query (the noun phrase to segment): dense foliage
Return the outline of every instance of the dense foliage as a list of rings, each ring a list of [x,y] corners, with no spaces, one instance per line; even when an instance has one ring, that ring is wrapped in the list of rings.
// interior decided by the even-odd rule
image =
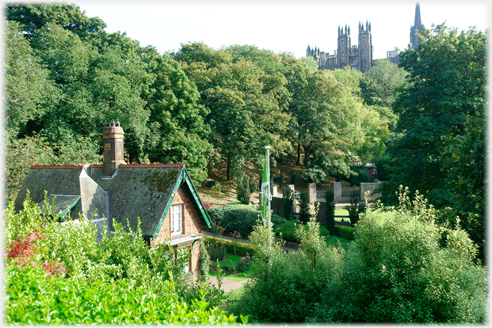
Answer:
[[[487,319],[487,269],[475,261],[476,248],[465,231],[458,226],[454,227],[438,225],[435,221],[437,211],[426,206],[426,201],[419,195],[410,201],[404,189],[400,194],[400,206],[396,208],[381,208],[366,211],[355,228],[355,240],[348,249],[327,247],[321,234],[319,224],[313,219],[306,225],[299,225],[296,235],[301,242],[298,252],[286,254],[274,247],[269,247],[267,242],[266,227],[262,227],[262,238],[252,239],[258,246],[259,260],[254,262],[255,281],[246,287],[241,299],[231,304],[233,313],[248,313],[252,322],[267,323],[303,322],[308,323],[397,323],[485,323]]]
[[[26,173],[33,154],[36,164],[63,164],[78,163],[82,154],[86,163],[100,162],[102,158],[101,130],[110,120],[120,121],[125,132],[125,151],[134,163],[179,162],[184,152],[188,172],[197,183],[207,178],[209,164],[227,167],[226,177],[231,180],[231,168],[238,163],[252,164],[260,168],[264,146],[271,146],[272,164],[297,150],[298,163],[303,152],[304,177],[321,185],[332,172],[350,176],[352,162],[358,158],[365,161],[378,156],[383,151],[390,121],[380,106],[364,104],[359,92],[352,87],[362,78],[350,72],[322,72],[314,69],[312,60],[295,58],[288,53],[278,54],[249,45],[235,45],[217,51],[201,43],[187,43],[174,53],[160,55],[153,46],[142,47],[123,33],[106,33],[104,22],[98,18],[89,18],[77,5],[57,4],[8,4],[6,8],[6,113],[9,199],[14,197]]]
[[[254,227],[261,216],[261,212],[251,207],[225,206],[227,207],[213,207],[208,210],[208,213],[212,221],[217,222],[220,226],[224,227],[226,232],[230,233],[237,232],[244,236],[249,236]],[[284,223],[285,219],[277,215],[272,215],[271,220],[274,225]]]
[[[388,148],[388,158],[382,162],[385,174],[390,179],[381,187],[386,203],[396,203],[395,191],[400,184],[422,192],[436,208],[449,213],[445,214],[452,224],[459,215],[461,225],[482,249],[484,244],[484,224],[485,148],[486,77],[487,68],[486,59],[488,33],[471,29],[459,33],[441,24],[430,30],[422,31],[420,46],[416,49],[408,49],[401,53],[400,66],[410,73],[407,78],[409,83],[402,87],[393,107],[400,117],[396,130],[397,134],[390,142]]]
[[[334,192],[331,190],[327,190],[325,194],[325,213],[327,229],[328,229],[331,235],[335,235],[335,211]]]
[[[139,230],[129,233],[125,232],[121,225],[115,224],[115,233],[102,234],[100,241],[96,243],[97,231],[94,225],[85,221],[70,221],[59,224],[56,215],[53,221],[46,221],[42,218],[39,207],[28,199],[24,204],[24,210],[15,213],[11,201],[5,215],[5,239],[7,255],[5,267],[6,299],[4,306],[5,319],[8,324],[200,324],[234,324],[237,318],[227,315],[216,307],[223,302],[223,292],[208,284],[187,282],[183,269],[184,263],[188,263],[190,254],[186,249],[176,250],[170,246],[148,248]],[[50,205],[45,205],[49,213]]]

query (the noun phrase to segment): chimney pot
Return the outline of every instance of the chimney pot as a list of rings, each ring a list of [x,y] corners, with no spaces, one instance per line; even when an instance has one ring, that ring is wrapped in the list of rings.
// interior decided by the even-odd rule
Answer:
[[[120,164],[124,164],[124,131],[118,122],[115,127],[114,119],[110,124],[106,125],[106,126],[103,130],[104,154],[103,169],[103,176],[112,176]]]

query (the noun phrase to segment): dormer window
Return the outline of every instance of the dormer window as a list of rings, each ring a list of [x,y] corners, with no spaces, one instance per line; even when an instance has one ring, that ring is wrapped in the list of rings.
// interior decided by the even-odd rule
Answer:
[[[182,224],[182,205],[172,205],[171,208],[171,234],[174,235],[181,234],[183,233]]]

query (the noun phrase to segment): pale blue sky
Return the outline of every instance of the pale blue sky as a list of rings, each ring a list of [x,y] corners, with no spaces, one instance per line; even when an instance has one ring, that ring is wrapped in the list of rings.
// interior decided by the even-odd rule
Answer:
[[[386,52],[396,47],[403,49],[408,46],[410,29],[414,22],[416,1],[356,1],[346,5],[339,1],[322,1],[318,0],[296,1],[284,1],[272,0],[247,2],[235,1],[153,1],[104,1],[82,0],[74,2],[90,17],[97,16],[106,22],[108,32],[125,31],[128,36],[139,41],[141,45],[154,45],[160,53],[180,49],[180,43],[201,41],[214,48],[218,48],[235,44],[249,44],[277,52],[290,51],[297,57],[305,56],[307,46],[317,46],[321,50],[332,54],[336,47],[338,26],[347,24],[351,26],[352,45],[357,44],[358,23],[370,20],[372,27],[374,54],[375,59],[386,57]],[[420,1],[422,23],[427,27],[446,21],[447,25],[463,30],[475,25],[478,29],[487,29],[491,16],[491,7],[486,0],[472,0],[470,1]]]

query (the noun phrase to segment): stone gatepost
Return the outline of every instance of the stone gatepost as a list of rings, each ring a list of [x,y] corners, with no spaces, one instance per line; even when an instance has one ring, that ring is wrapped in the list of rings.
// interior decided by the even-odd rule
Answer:
[[[317,199],[316,194],[316,184],[314,183],[309,183],[308,186],[308,200],[310,204],[314,204]]]
[[[292,211],[296,213],[298,212],[297,207],[298,209],[298,201],[294,199],[292,210]],[[289,184],[287,187],[292,190],[292,193],[294,196],[295,192],[295,185],[293,184]]]
[[[341,182],[334,182],[334,201],[337,202],[342,202],[342,189]]]

